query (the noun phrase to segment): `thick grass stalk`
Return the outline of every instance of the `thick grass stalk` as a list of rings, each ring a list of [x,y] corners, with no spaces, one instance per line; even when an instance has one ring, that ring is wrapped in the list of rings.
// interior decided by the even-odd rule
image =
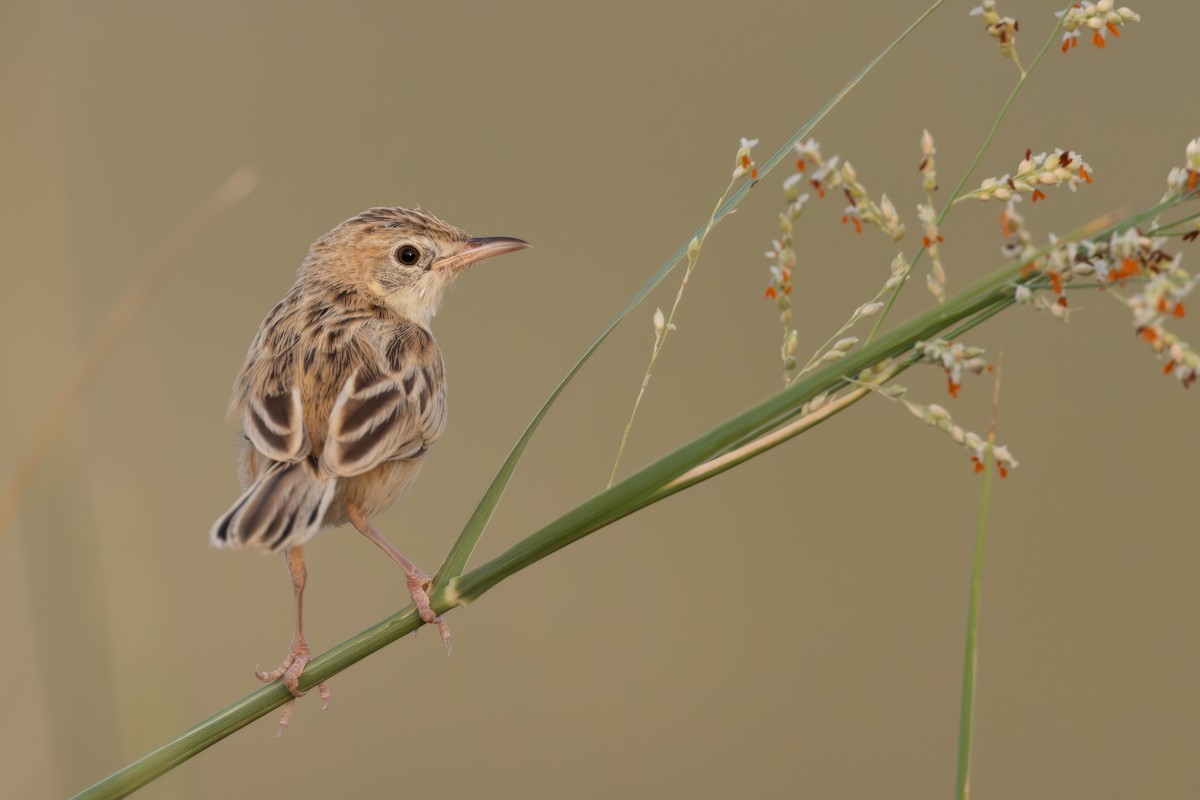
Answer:
[[[880,338],[875,345],[817,371],[649,465],[536,532],[495,559],[451,582],[452,597],[462,604],[472,602],[501,581],[541,559],[596,530],[661,498],[662,490],[685,473],[732,448],[746,435],[801,408],[806,402],[842,384],[844,375],[853,375],[905,353],[919,340],[932,338],[953,325],[996,304],[1010,305],[1012,292],[1006,281],[975,296],[962,298],[959,302],[934,309]]]

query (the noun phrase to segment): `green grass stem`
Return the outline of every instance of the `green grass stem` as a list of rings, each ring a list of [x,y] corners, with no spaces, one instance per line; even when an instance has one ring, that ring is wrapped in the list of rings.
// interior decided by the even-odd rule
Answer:
[[[959,726],[956,796],[957,800],[968,800],[970,785],[970,771],[975,692],[978,663],[978,627],[984,547],[992,474],[995,463],[990,441],[986,453],[982,493],[976,535],[968,611]]]

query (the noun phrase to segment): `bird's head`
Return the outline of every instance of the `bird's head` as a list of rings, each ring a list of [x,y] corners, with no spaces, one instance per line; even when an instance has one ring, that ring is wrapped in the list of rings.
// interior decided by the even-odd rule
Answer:
[[[343,223],[315,242],[301,271],[310,277],[350,284],[358,290],[372,292],[402,316],[426,326],[436,313],[447,290],[470,266],[483,259],[529,247],[526,241],[507,237],[470,237],[462,230],[441,220],[422,209],[396,208],[371,208]]]

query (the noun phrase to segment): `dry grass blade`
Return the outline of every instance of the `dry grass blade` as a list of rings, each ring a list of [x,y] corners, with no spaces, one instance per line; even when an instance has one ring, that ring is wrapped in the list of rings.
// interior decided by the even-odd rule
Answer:
[[[0,494],[0,542],[13,521],[22,499],[46,455],[54,445],[74,405],[104,368],[119,344],[155,293],[194,247],[220,220],[249,195],[257,183],[257,175],[249,168],[239,168],[219,185],[196,209],[185,218],[150,259],[147,266],[131,284],[106,316],[69,378],[50,402],[17,460],[11,477]]]

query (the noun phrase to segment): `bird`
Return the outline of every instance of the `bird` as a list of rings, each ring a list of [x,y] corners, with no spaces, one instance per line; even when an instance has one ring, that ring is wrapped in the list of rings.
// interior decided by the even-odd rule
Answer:
[[[239,478],[244,492],[211,528],[211,543],[222,548],[254,547],[284,555],[293,586],[295,630],[289,653],[276,670],[254,672],[263,683],[281,679],[292,695],[283,711],[278,736],[287,729],[299,691],[297,683],[312,655],[303,631],[303,595],[307,580],[305,546],[318,531],[349,523],[391,557],[404,571],[407,590],[424,623],[437,625],[448,651],[451,637],[446,623],[431,610],[428,594],[432,579],[380,534],[370,520],[408,492],[418,475],[427,452],[443,434],[447,419],[445,366],[430,325],[448,290],[470,267],[484,259],[530,247],[526,241],[509,237],[473,237],[421,208],[374,207],[343,222],[312,243],[290,290],[262,321],[234,384],[229,414],[242,423],[238,443]],[[327,684],[318,684],[326,708],[331,697]]]

